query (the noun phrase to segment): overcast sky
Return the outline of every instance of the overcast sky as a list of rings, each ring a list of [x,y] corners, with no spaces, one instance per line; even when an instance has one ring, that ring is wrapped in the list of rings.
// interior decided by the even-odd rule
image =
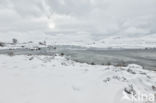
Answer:
[[[53,34],[53,32],[58,32],[65,33],[70,32],[74,33],[79,32],[84,32],[92,34],[93,36],[102,35],[148,35],[156,33],[156,0],[0,0],[0,33],[9,33],[7,32],[16,33],[25,33],[34,32],[44,33],[49,32],[47,33]]]

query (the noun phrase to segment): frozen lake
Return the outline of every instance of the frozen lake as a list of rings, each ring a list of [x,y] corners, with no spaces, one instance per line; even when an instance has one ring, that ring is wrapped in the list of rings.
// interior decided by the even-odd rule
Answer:
[[[96,64],[103,65],[113,64],[114,65],[121,65],[134,64],[132,63],[138,64],[142,66],[146,69],[155,70],[156,72],[156,49],[146,49],[148,50],[140,49],[105,49],[89,48],[85,48],[73,46],[56,46],[56,49],[52,48],[54,47],[45,48],[41,48],[37,50],[35,50],[23,48],[11,50],[7,49],[3,50],[0,50],[0,54],[9,54],[10,52],[14,52],[14,54],[19,55],[30,55],[28,54],[35,55],[52,55],[58,53],[63,53],[67,56],[73,60],[84,63]]]

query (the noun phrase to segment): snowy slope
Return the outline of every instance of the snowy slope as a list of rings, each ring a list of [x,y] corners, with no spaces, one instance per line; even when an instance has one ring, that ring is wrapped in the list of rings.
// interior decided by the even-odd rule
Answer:
[[[156,96],[156,72],[151,71],[143,70],[141,66],[136,65],[132,64],[127,67],[119,67],[107,66],[93,65],[83,64],[68,60],[64,57],[56,56],[12,56],[12,57],[5,55],[1,55],[0,58],[0,103],[131,103],[131,101],[125,98],[125,96],[130,98],[132,95],[139,96],[139,93],[147,94],[147,95],[151,94]],[[139,101],[141,102],[132,102],[134,103],[144,103],[147,101]],[[152,101],[151,103],[156,103]]]
[[[156,48],[156,38],[155,40],[156,34],[149,35],[137,36],[139,37],[134,36],[132,37],[120,35],[116,36],[109,36],[103,37],[96,39],[96,37],[92,37],[91,34],[87,33],[77,33],[73,35],[73,33],[65,34],[60,34],[62,33],[56,34],[48,34],[44,33],[40,34],[36,33],[36,34],[34,33],[30,34],[0,34],[0,42],[12,42],[12,39],[15,38],[21,43],[32,41],[34,43],[36,43],[45,41],[50,45],[73,45],[85,47],[91,47],[108,48]]]

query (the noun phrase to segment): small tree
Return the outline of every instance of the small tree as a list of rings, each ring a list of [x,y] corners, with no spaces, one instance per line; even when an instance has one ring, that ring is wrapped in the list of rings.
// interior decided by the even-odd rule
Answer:
[[[5,45],[5,43],[1,42],[0,43],[0,47],[4,47]]]
[[[14,38],[13,37],[12,42],[13,44],[17,44],[18,40]]]

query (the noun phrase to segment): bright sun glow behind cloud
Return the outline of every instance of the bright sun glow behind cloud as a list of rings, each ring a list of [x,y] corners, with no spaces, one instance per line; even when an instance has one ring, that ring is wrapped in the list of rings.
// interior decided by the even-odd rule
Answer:
[[[49,16],[48,21],[48,25],[49,29],[55,29],[56,25],[54,21],[54,20],[53,16]]]
[[[51,22],[48,24],[48,26],[50,29],[54,29],[55,27],[55,23]]]
[[[12,33],[20,33],[40,32],[41,34],[47,32],[58,32],[64,34],[67,32],[73,32],[73,34],[79,32],[84,32],[88,33],[95,38],[103,38],[106,36],[117,36],[121,35],[126,36],[137,36],[135,35],[142,36],[151,35],[156,33],[156,6],[156,0],[116,0],[118,1],[112,0],[56,0],[0,0],[0,34],[8,34],[12,35]],[[53,35],[53,33],[50,34]]]

